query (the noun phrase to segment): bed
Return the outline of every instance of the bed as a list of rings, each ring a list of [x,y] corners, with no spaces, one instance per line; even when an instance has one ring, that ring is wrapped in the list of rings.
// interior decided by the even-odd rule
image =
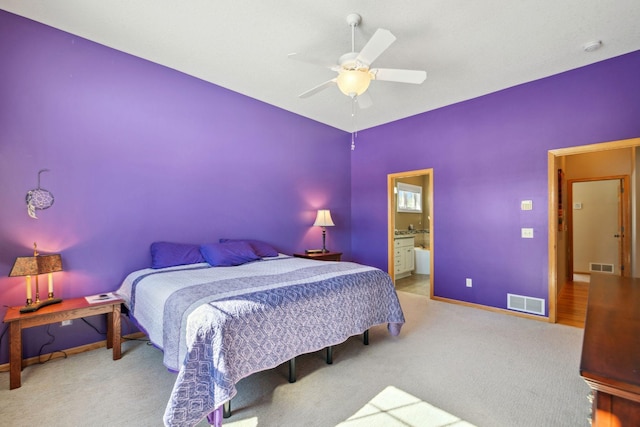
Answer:
[[[164,423],[168,426],[193,426],[208,416],[211,424],[220,425],[222,421],[222,408],[236,393],[235,384],[241,379],[255,372],[273,368],[299,355],[316,351],[344,342],[349,337],[363,333],[373,326],[386,324],[391,335],[398,335],[404,319],[394,286],[388,274],[378,269],[354,263],[318,261],[279,254],[275,256],[260,257],[232,266],[217,266],[215,260],[139,270],[128,275],[116,293],[123,298],[133,320],[149,337],[150,341],[163,351],[163,362],[168,369],[177,372],[177,378],[164,414]]]

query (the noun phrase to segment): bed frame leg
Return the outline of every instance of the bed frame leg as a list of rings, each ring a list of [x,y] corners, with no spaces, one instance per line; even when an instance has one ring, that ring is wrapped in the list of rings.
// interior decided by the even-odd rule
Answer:
[[[290,384],[296,382],[296,364],[295,357],[289,360],[289,376],[288,380]]]
[[[223,404],[223,418],[229,418],[231,415],[231,401],[229,400]]]
[[[364,346],[365,345],[369,345],[369,331],[368,329],[364,332],[363,337]]]
[[[326,349],[326,363],[328,364],[332,364],[333,362],[333,346],[328,346]]]

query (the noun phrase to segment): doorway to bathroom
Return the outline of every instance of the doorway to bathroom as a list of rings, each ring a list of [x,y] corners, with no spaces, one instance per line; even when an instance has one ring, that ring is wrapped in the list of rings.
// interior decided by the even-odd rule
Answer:
[[[394,281],[397,290],[433,297],[432,285],[434,273],[433,268],[433,169],[422,169],[388,174],[388,271]]]

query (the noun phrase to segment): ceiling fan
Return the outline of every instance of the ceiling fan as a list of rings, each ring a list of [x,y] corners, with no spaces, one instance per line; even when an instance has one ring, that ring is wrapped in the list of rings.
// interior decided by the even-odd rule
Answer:
[[[371,64],[397,39],[389,30],[379,28],[359,53],[355,51],[355,28],[361,23],[361,15],[354,13],[347,15],[347,22],[351,28],[351,52],[345,54],[340,57],[337,64],[327,67],[338,73],[336,77],[300,94],[299,98],[307,98],[333,85],[337,85],[341,92],[355,100],[357,98],[360,107],[365,108],[371,105],[371,99],[366,92],[372,80],[417,84],[423,83],[426,78],[426,71],[416,70],[371,68]],[[296,53],[291,53],[288,58],[301,60],[307,62],[312,62],[317,65],[318,61],[310,61]]]

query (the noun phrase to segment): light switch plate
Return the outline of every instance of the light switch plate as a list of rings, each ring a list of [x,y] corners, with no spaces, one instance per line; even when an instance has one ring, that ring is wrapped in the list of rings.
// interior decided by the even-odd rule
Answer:
[[[533,208],[533,204],[532,200],[524,200],[522,201],[521,202],[521,210],[525,211],[528,210],[532,210]]]
[[[524,238],[533,238],[534,236],[534,232],[533,228],[522,228],[521,231],[521,237]]]

